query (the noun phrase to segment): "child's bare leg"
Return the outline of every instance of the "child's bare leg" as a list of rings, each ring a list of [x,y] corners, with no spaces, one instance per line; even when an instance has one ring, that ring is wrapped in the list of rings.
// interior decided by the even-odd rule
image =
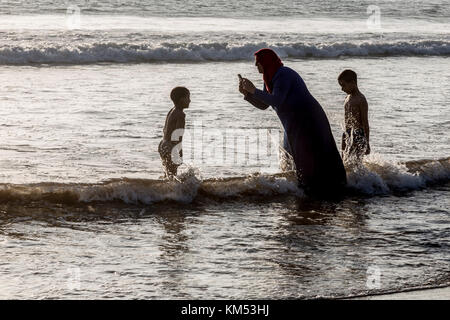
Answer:
[[[173,180],[177,175],[177,171],[178,165],[175,164],[171,161],[169,161],[167,165],[167,172],[168,178],[169,180]]]
[[[343,133],[342,138],[341,148],[342,152],[342,156],[343,156],[346,148],[346,133]]]

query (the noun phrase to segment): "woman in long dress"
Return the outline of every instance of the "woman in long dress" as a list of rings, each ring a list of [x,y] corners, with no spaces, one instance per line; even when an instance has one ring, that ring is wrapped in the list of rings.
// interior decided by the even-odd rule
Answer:
[[[295,164],[299,184],[307,193],[317,195],[333,195],[342,191],[346,183],[346,172],[335,142],[326,114],[318,102],[309,92],[303,80],[296,71],[284,66],[277,54],[270,49],[261,49],[255,53],[255,63],[259,72],[263,73],[264,85],[263,90],[257,90],[250,80],[241,77],[239,88],[245,99],[259,109],[265,109],[270,105],[276,112],[284,128],[287,139]]]

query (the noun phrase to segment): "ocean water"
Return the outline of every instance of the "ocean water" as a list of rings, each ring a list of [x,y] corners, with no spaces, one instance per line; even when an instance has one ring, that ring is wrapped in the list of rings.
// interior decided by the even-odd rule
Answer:
[[[214,299],[342,297],[450,285],[450,69],[450,1],[282,1],[278,5],[268,1],[39,1],[1,1],[0,8],[0,212],[0,298],[39,299]],[[280,173],[278,145],[282,132],[274,110],[259,111],[244,101],[237,90],[237,74],[241,74],[262,88],[262,80],[253,63],[253,51],[269,46],[279,54],[286,66],[296,69],[327,113],[338,148],[342,137],[344,95],[335,79],[342,70],[350,68],[356,71],[360,88],[368,100],[372,152],[359,168],[347,168],[350,194],[339,202],[319,201],[307,198],[296,184],[292,172]],[[171,106],[170,90],[179,84],[190,88],[192,102],[186,113],[186,132],[183,140],[184,158],[179,182],[165,182],[157,149],[166,115]]]

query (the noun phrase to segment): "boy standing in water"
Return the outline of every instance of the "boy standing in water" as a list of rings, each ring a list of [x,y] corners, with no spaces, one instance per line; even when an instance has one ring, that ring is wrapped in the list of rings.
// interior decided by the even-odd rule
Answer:
[[[351,70],[345,70],[338,76],[338,81],[343,91],[348,94],[344,103],[345,115],[345,131],[342,138],[342,156],[345,163],[350,159],[352,159],[360,161],[361,157],[370,153],[369,136],[368,111],[368,104],[364,95],[359,90],[357,84],[357,76],[355,72]]]
[[[176,87],[171,92],[170,97],[174,104],[174,106],[167,115],[163,132],[163,140],[159,143],[158,151],[161,157],[165,173],[165,178],[172,180],[177,174],[177,168],[182,162],[182,147],[181,143],[185,127],[185,114],[183,110],[189,107],[190,101],[190,93],[188,89],[184,87]]]

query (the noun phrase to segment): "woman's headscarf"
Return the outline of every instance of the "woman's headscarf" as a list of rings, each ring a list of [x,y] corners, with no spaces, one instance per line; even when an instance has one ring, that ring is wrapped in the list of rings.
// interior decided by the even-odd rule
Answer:
[[[273,50],[266,48],[260,50],[256,52],[255,51],[256,61],[263,66],[263,77],[266,88],[269,93],[271,93],[273,88],[272,79],[277,71],[283,64],[277,54]]]

